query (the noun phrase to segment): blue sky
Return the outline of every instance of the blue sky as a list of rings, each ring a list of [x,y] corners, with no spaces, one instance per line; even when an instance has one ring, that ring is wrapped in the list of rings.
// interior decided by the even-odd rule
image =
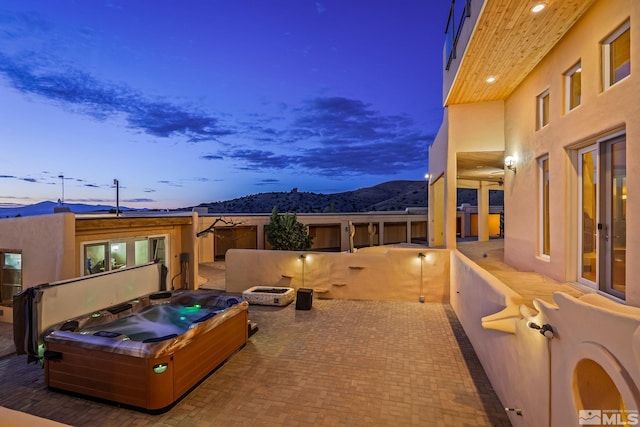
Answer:
[[[206,0],[90,0],[2,0],[0,11],[0,206],[15,206],[62,198],[62,181],[66,203],[115,204],[114,178],[120,181],[120,204],[130,207],[179,208],[261,192],[292,190],[331,193],[352,190],[395,179],[422,179],[427,169],[427,146],[433,141],[441,120],[441,71],[444,28],[450,3],[446,0]]]

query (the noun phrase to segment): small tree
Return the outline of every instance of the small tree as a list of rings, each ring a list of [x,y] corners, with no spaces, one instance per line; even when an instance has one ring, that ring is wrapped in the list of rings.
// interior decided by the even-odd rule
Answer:
[[[297,215],[288,213],[281,215],[278,214],[277,208],[274,207],[270,219],[270,223],[265,226],[265,230],[268,242],[272,245],[273,249],[278,250],[308,250],[312,247],[313,239],[308,233],[308,227],[297,221]]]

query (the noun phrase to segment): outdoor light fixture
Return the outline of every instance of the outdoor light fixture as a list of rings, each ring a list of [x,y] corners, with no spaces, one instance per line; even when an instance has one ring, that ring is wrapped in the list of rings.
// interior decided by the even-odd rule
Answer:
[[[533,13],[538,13],[542,11],[542,10],[546,8],[546,2],[539,2],[537,3],[529,10]]]
[[[507,168],[513,172],[516,173],[516,158],[513,156],[507,156],[504,161]]]
[[[302,286],[304,289],[305,283],[305,262],[306,256],[305,254],[301,254],[299,257],[299,258],[302,263]]]
[[[420,263],[420,291],[419,302],[424,304],[425,298],[423,294],[423,266],[424,262],[423,262],[426,256],[424,253],[420,252],[418,256]]]
[[[545,324],[541,326],[531,321],[527,321],[527,325],[529,328],[538,330],[545,338],[550,339],[554,338],[554,334],[552,326],[548,324]]]

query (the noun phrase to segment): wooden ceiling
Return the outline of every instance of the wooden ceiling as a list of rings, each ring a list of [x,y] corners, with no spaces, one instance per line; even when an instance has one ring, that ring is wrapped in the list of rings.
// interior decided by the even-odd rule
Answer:
[[[527,75],[551,49],[592,4],[596,0],[546,0],[547,6],[543,11],[536,14],[530,11],[531,7],[540,1],[526,0],[485,0],[485,5],[464,55],[455,79],[444,105],[500,100],[508,97]],[[485,81],[491,75],[497,79],[491,85]],[[464,25],[472,25],[469,20]]]
[[[457,152],[457,178],[467,180],[500,182],[504,177],[504,151],[492,151],[490,152]]]

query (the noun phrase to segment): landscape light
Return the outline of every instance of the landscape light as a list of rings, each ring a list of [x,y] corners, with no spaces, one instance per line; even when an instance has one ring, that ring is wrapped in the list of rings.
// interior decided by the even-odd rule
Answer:
[[[418,259],[420,260],[420,291],[419,302],[424,304],[425,298],[423,294],[423,261],[426,256],[424,253],[420,252],[418,255]]]

